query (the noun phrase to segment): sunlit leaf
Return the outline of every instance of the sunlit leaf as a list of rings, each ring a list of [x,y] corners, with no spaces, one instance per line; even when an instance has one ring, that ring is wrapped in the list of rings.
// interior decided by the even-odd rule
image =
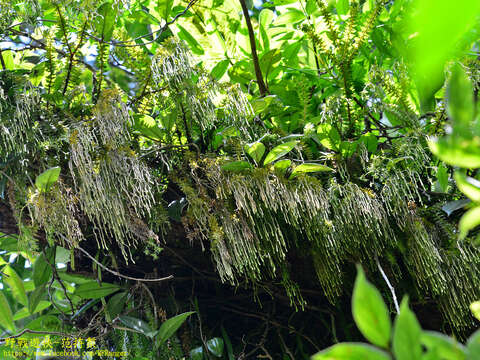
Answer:
[[[386,353],[372,346],[367,344],[355,343],[340,343],[333,346],[316,354],[312,358],[312,360],[391,360],[390,356]]]
[[[295,167],[290,177],[291,178],[293,178],[303,173],[320,172],[326,172],[333,171],[333,169],[327,166],[321,164],[311,163],[305,163]]]
[[[352,311],[355,322],[362,334],[373,344],[387,349],[390,338],[391,324],[388,309],[385,304],[379,291],[370,283],[366,279],[362,268],[358,266],[358,271],[353,292],[352,305]]]
[[[28,299],[24,288],[23,281],[14,269],[8,265],[1,270],[8,276],[3,278],[3,282],[7,284],[11,288],[12,294],[16,301],[20,302],[22,305],[27,306],[28,304]]]
[[[280,158],[288,153],[296,146],[298,142],[296,141],[291,141],[277,146],[272,149],[267,155],[264,161],[264,165],[266,165]]]
[[[36,177],[35,184],[38,190],[42,192],[48,192],[51,187],[58,179],[61,171],[60,167],[54,167],[45,171]]]
[[[395,320],[392,345],[393,345],[393,353],[395,354],[396,360],[420,360],[422,356],[422,350],[420,340],[421,328],[415,316],[408,306],[408,299],[405,297],[400,306],[400,311]]]

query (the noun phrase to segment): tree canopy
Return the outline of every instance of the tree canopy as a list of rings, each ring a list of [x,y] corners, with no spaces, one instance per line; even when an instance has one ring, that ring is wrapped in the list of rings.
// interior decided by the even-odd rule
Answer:
[[[0,11],[0,346],[3,358],[46,359],[63,349],[73,352],[62,358],[195,359],[310,359],[369,359],[478,359],[480,336],[476,332],[480,315],[480,232],[480,123],[478,93],[480,86],[480,1],[466,0],[459,3],[443,0],[266,0],[127,0],[121,1],[33,0],[1,2]],[[365,338],[373,344],[341,344],[319,351],[341,341],[358,342]],[[442,335],[440,331],[465,343],[465,347]]]

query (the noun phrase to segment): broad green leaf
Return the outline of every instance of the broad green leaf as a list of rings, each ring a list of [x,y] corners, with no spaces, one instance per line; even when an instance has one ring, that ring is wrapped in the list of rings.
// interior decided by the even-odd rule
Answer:
[[[265,146],[260,142],[256,142],[252,144],[249,144],[245,146],[247,154],[258,164],[261,160],[265,152]]]
[[[126,326],[130,329],[132,329],[145,335],[151,337],[154,335],[151,328],[150,327],[147,323],[140,319],[128,316],[118,316],[119,320]]]
[[[0,326],[7,330],[11,332],[15,332],[15,326],[13,320],[13,315],[9,304],[2,290],[0,290]]]
[[[437,179],[439,184],[442,191],[442,192],[446,192],[448,188],[448,174],[447,169],[443,163],[442,163],[438,166],[437,173]]]
[[[331,125],[332,124],[325,123],[317,125],[317,133],[320,139],[321,144],[327,148],[333,150],[339,150],[341,142],[341,138],[336,128]]]
[[[395,320],[392,345],[393,347],[393,352],[397,360],[420,360],[422,356],[422,350],[420,340],[421,328],[415,316],[408,306],[408,298],[404,298],[400,307],[400,311]]]
[[[470,133],[470,126],[474,118],[474,111],[473,88],[471,81],[468,78],[461,66],[457,64],[453,68],[452,75],[447,88],[447,110],[448,114],[453,120],[454,133],[450,136],[456,136],[458,135],[468,137]]]
[[[142,114],[136,114],[133,116],[134,120],[134,124],[133,128],[145,137],[155,141],[160,141],[164,140],[165,136],[165,132],[159,127],[154,119],[148,115]]]
[[[172,336],[190,315],[195,312],[187,312],[173,317],[163,322],[158,331],[158,337],[160,344],[164,343],[167,340]]]
[[[295,167],[290,177],[291,178],[293,178],[303,173],[318,172],[334,171],[333,170],[333,169],[327,166],[321,164],[311,163],[305,163]]]
[[[469,231],[480,225],[480,206],[476,206],[465,213],[462,217],[459,222],[459,236],[461,239],[465,238]]]
[[[480,321],[480,301],[475,301],[470,305],[470,309],[473,315]]]
[[[280,158],[288,153],[296,146],[298,142],[296,141],[291,141],[277,146],[272,149],[267,155],[264,161],[264,165],[266,165]]]
[[[33,312],[34,313],[30,313],[28,307],[25,307],[21,309],[15,313],[13,319],[16,321],[23,319],[32,315],[40,312],[52,306],[52,305],[51,301],[41,300],[38,304]],[[56,303],[58,302],[57,300]]]
[[[60,167],[54,167],[45,171],[39,175],[38,175],[36,179],[35,184],[37,188],[40,192],[47,192],[51,187],[58,179],[61,171]]]
[[[228,360],[235,360],[235,358],[232,345],[229,337],[222,324],[221,329],[222,335],[224,340],[225,346],[226,347]]]
[[[206,344],[208,349],[210,353],[219,358],[221,358],[223,354],[224,350],[224,342],[222,338],[220,338],[216,337],[209,340],[208,340]]]
[[[480,202],[480,181],[470,177],[468,177],[460,171],[455,171],[454,178],[459,189],[463,193],[474,202]]]
[[[180,25],[178,24],[176,25],[180,30],[178,34],[178,37],[183,40],[188,44],[191,51],[195,54],[199,55],[203,55],[204,53],[203,47],[199,44],[197,40],[184,28]]]
[[[43,253],[40,253],[37,257],[33,265],[33,274],[32,276],[36,288],[48,282],[52,275],[52,270],[50,266],[47,262]]]
[[[174,1],[172,0],[159,0],[155,3],[157,3],[157,7],[156,8],[161,17],[165,20],[168,20]]]
[[[26,307],[28,303],[28,299],[24,288],[23,281],[16,272],[13,268],[8,265],[1,270],[8,276],[3,277],[3,282],[7,284],[10,288],[12,292],[14,299]]]
[[[340,15],[345,15],[348,13],[349,9],[349,0],[337,0],[336,4],[337,12]]]
[[[191,350],[189,355],[191,360],[204,360],[204,355],[203,348],[200,346]]]
[[[373,344],[387,349],[390,339],[391,325],[388,309],[384,302],[380,293],[373,285],[366,280],[365,275],[361,267],[357,266],[358,271],[353,292],[352,305],[352,311],[355,322],[362,334]]]
[[[83,299],[96,299],[104,297],[109,295],[121,289],[121,287],[115,284],[106,283],[102,282],[100,286],[97,281],[90,281],[92,282],[85,283],[78,286],[75,290],[74,295],[76,295]]]
[[[480,360],[480,330],[478,330],[468,339],[467,344],[468,360]]]
[[[464,49],[469,46],[460,46],[465,40],[465,35],[475,24],[480,11],[480,2],[476,0],[453,1],[449,0],[423,0],[413,7],[409,5],[410,15],[405,17],[410,25],[404,28],[408,30],[404,37],[410,39],[407,48],[410,62],[413,66],[413,73],[422,106],[422,111],[428,111],[429,107],[424,104],[434,103],[434,95],[444,82],[444,69],[446,62],[455,57]],[[466,97],[471,95],[462,93]]]
[[[274,163],[274,169],[279,172],[283,174],[285,173],[287,169],[291,166],[292,161],[288,159],[284,159],[286,160],[280,160]]]
[[[252,166],[249,162],[241,160],[239,161],[232,161],[221,165],[221,170],[236,172],[241,171],[252,168]]]
[[[265,29],[266,29],[271,25],[274,18],[274,14],[272,10],[268,9],[264,9],[260,12],[259,17],[259,21],[261,26]]]
[[[292,25],[301,21],[305,19],[305,16],[303,12],[299,10],[295,9],[288,9],[290,10],[286,12],[277,17],[274,22],[275,25],[278,26],[291,24]]]
[[[78,285],[90,282],[95,279],[94,274],[91,274],[91,278],[83,275],[67,273],[65,268],[57,270],[60,279],[69,283],[74,283]]]
[[[440,355],[442,360],[462,360],[466,358],[466,350],[464,346],[457,342],[453,339],[440,333],[435,332],[431,331],[422,331],[420,339],[421,343],[428,349],[435,349],[436,353]]]
[[[69,263],[71,258],[70,256],[70,252],[69,250],[65,248],[60,246],[56,246],[55,261],[56,264],[62,263],[60,264],[65,264]]]
[[[36,287],[32,293],[30,293],[28,307],[28,311],[32,314],[33,314],[39,304],[41,300],[45,295],[47,293],[46,290],[45,284],[41,284],[43,285]]]
[[[113,318],[120,314],[124,307],[127,299],[128,297],[128,293],[126,292],[120,292],[110,297],[110,298],[107,304],[107,308],[110,315]]]
[[[352,156],[355,152],[357,148],[358,144],[356,141],[342,141],[340,144],[340,152],[342,156],[342,157],[347,158]]]
[[[365,146],[368,151],[369,152],[373,154],[376,152],[378,144],[378,140],[376,136],[375,135],[370,133],[371,134],[367,134],[360,137],[360,140]]]
[[[107,42],[111,39],[113,32],[117,14],[118,8],[117,6],[110,2],[104,2],[97,10],[98,15],[95,20],[95,28],[97,32],[102,39]]]
[[[210,73],[213,78],[218,81],[219,80],[223,77],[227,70],[230,63],[231,62],[227,59],[226,59],[217,63],[211,71],[211,73]]]
[[[475,168],[480,167],[480,144],[478,144],[474,141],[469,141],[457,142],[447,138],[442,138],[440,139],[430,139],[428,143],[430,150],[441,160],[450,165],[466,168]]]
[[[312,360],[391,360],[390,356],[386,353],[370,345],[361,343],[339,343],[331,347],[316,354],[312,358]]]
[[[268,51],[260,58],[259,63],[262,73],[265,77],[271,72],[275,64],[279,62],[282,58],[282,54],[280,50],[278,49],[273,49]]]

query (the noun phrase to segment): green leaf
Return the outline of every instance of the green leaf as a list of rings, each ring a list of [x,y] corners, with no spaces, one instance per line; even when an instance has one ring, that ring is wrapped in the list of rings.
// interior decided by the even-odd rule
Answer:
[[[159,339],[160,344],[164,343],[167,340],[173,335],[184,322],[187,318],[189,316],[195,312],[191,311],[178,315],[166,320],[160,327],[157,334]]]
[[[327,166],[321,164],[309,163],[305,163],[295,167],[290,177],[291,178],[293,178],[303,173],[318,172],[333,171],[333,169]]]
[[[448,188],[448,174],[447,169],[443,163],[442,163],[438,166],[437,173],[437,177],[438,183],[442,192],[446,192]]]
[[[113,318],[120,314],[124,307],[127,299],[128,297],[128,293],[126,292],[120,292],[110,297],[110,298],[107,304],[107,308],[110,315]]]
[[[373,285],[366,280],[365,275],[361,267],[357,266],[358,271],[353,292],[352,307],[352,311],[355,322],[362,334],[373,344],[387,349],[390,338],[391,324],[388,309],[384,302],[380,293]]]
[[[260,142],[256,142],[252,144],[249,144],[245,146],[247,154],[258,164],[261,160],[265,152],[265,146]]]
[[[468,339],[467,344],[468,360],[480,360],[480,330],[478,330]]]
[[[7,330],[11,332],[15,332],[15,326],[13,320],[13,315],[9,304],[2,290],[0,290],[0,326]]]
[[[110,2],[104,2],[97,10],[98,17],[95,20],[95,27],[97,32],[103,40],[103,41],[107,42],[111,39],[113,32],[118,8]]]
[[[340,343],[331,347],[316,354],[312,358],[312,360],[387,360],[391,359],[388,354],[372,346],[367,344],[357,343]]]
[[[28,310],[31,314],[33,314],[40,302],[42,298],[46,293],[46,289],[45,284],[41,284],[43,285],[36,287],[29,297]]]
[[[349,9],[349,0],[337,0],[336,4],[337,12],[340,15],[345,15],[348,13]]]
[[[48,282],[52,275],[52,270],[50,266],[47,262],[43,253],[40,253],[37,257],[33,265],[33,275],[32,275],[35,287],[38,287]]]
[[[292,25],[301,21],[305,19],[305,16],[303,12],[297,9],[288,9],[290,10],[282,14],[276,18],[274,24],[277,26],[292,24]]]
[[[373,134],[369,133],[360,137],[360,141],[363,142],[363,143],[368,151],[369,152],[373,154],[376,152],[378,144],[378,140],[376,136]]]
[[[100,298],[105,297],[121,289],[121,287],[115,284],[106,283],[102,282],[100,286],[97,281],[93,281],[86,283],[82,284],[75,288],[74,294],[78,296],[83,299],[96,299]]]
[[[13,318],[15,322],[16,321],[23,319],[32,315],[40,312],[52,306],[52,305],[51,301],[41,300],[38,304],[33,312],[34,313],[30,313],[28,307],[24,307],[15,313]]]
[[[475,168],[480,167],[480,144],[478,144],[474,141],[455,141],[450,138],[442,138],[440,139],[432,139],[428,140],[428,144],[431,151],[440,159],[450,165],[466,168]]]
[[[148,324],[142,320],[133,317],[127,316],[118,316],[119,320],[126,326],[130,329],[134,329],[133,330],[141,333],[149,337],[153,337],[154,333]]]
[[[164,140],[165,136],[165,132],[159,127],[154,119],[148,115],[142,114],[133,115],[134,120],[134,124],[133,129],[137,131],[142,135],[146,137],[155,141],[160,141]]]
[[[15,300],[22,304],[22,305],[27,306],[28,300],[24,287],[22,279],[18,275],[13,268],[8,265],[2,270],[7,276],[3,278],[3,282],[7,284],[11,288],[12,294]]]
[[[461,239],[465,238],[469,231],[480,225],[480,206],[478,206],[471,209],[465,213],[462,217],[459,222],[459,235],[460,239]]]
[[[408,298],[404,298],[401,304],[399,313],[396,318],[393,333],[393,352],[397,360],[420,360],[422,356],[422,350],[420,340],[421,328],[415,316],[408,306]]]
[[[203,348],[200,346],[195,348],[190,351],[190,359],[193,360],[202,360],[204,359],[204,355]]]
[[[453,68],[452,75],[447,88],[447,110],[448,114],[453,120],[453,125],[454,131],[452,135],[457,134],[468,137],[471,133],[470,126],[474,118],[474,111],[473,88],[471,81],[468,78],[465,72],[461,66],[457,64]]]
[[[267,155],[264,161],[264,165],[266,165],[280,158],[288,153],[296,146],[298,142],[296,141],[291,141],[277,146],[272,149]]]
[[[164,20],[168,20],[174,1],[172,0],[158,0],[156,9],[160,15]]]
[[[339,150],[341,142],[341,138],[336,128],[331,125],[332,124],[325,123],[317,125],[317,133],[320,139],[321,144],[327,148],[333,150]]]
[[[480,202],[480,181],[470,177],[468,177],[463,173],[459,171],[455,171],[454,178],[459,189],[463,193],[474,202]]]
[[[241,160],[242,161],[232,161],[221,165],[221,169],[225,171],[228,171],[237,172],[252,168],[252,166],[249,162]]]
[[[195,38],[184,28],[180,25],[178,24],[176,25],[180,30],[179,34],[178,32],[178,37],[183,40],[186,41],[189,46],[190,50],[195,54],[199,55],[203,55],[204,53],[203,47],[199,44]]]
[[[262,9],[262,10],[259,15],[259,22],[261,26],[265,29],[267,29],[271,25],[274,18],[274,14],[272,10],[268,9]]]
[[[213,78],[218,81],[219,80],[223,77],[227,70],[230,63],[231,62],[227,59],[226,59],[217,63],[211,71],[211,73],[210,73]]]
[[[206,345],[210,353],[219,358],[221,358],[223,354],[224,350],[224,342],[222,338],[215,337],[207,341]]]
[[[476,301],[471,304],[470,305],[470,309],[473,315],[480,321],[480,301]]]
[[[441,355],[441,360],[460,360],[465,359],[466,354],[466,350],[464,346],[457,342],[453,339],[440,333],[435,332],[431,331],[422,331],[420,339],[421,343],[428,349],[434,349],[437,354]]]
[[[51,187],[58,179],[61,171],[60,167],[54,167],[45,171],[39,175],[38,175],[36,179],[35,184],[38,190],[42,192],[47,192]]]

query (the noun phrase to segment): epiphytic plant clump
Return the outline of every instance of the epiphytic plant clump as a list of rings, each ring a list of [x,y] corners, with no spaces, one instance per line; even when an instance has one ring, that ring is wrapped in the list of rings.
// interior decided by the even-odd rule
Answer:
[[[117,93],[103,93],[103,98],[97,105],[92,121],[78,125],[72,132],[70,137],[71,153],[70,170],[77,188],[81,207],[84,212],[98,227],[97,236],[102,247],[108,248],[107,239],[111,237],[119,244],[123,254],[126,258],[129,247],[135,245],[138,240],[144,240],[149,237],[155,237],[139,218],[149,215],[153,202],[153,180],[147,167],[138,159],[129,146],[129,137],[127,128],[130,118],[125,106],[120,100]]]

